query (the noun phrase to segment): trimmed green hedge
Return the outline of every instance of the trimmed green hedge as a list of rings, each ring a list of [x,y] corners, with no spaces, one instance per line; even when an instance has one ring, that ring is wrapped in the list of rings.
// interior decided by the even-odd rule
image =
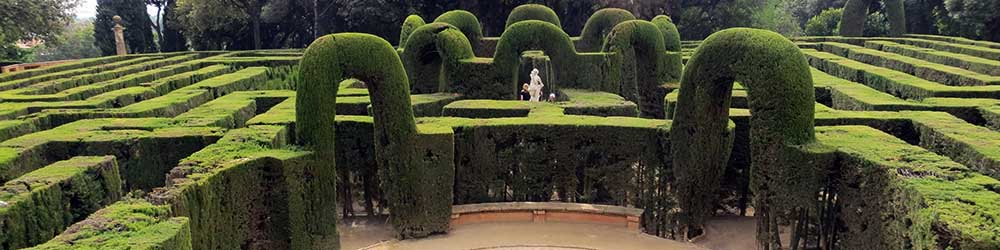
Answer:
[[[427,23],[418,15],[409,15],[404,21],[401,30],[398,46],[401,48],[405,46],[411,33],[419,27]]]
[[[474,118],[490,118],[513,117],[527,117],[529,113],[534,105],[544,105],[546,104],[525,101],[509,100],[463,100],[450,103],[444,107],[442,115],[444,116]]]
[[[818,50],[835,54],[872,65],[882,67],[888,68],[909,74],[928,80],[947,85],[958,86],[971,86],[1000,85],[1000,76],[993,76],[970,71],[956,67],[934,63],[898,54],[880,51],[859,46],[841,43],[827,42],[822,42],[817,44]]]
[[[68,226],[87,217],[91,213],[118,200],[122,193],[122,181],[114,156],[103,157],[76,157],[65,161],[61,161],[23,175],[0,186],[0,201],[5,202],[0,208],[0,246],[6,249],[15,249],[33,246],[47,241],[59,233]]]
[[[512,25],[518,22],[530,20],[537,20],[553,24],[561,30],[561,24],[560,19],[556,13],[550,8],[544,5],[536,4],[526,4],[515,7],[510,13],[506,21],[504,33],[506,33],[508,28]]]
[[[622,22],[636,19],[632,13],[626,10],[617,8],[605,8],[597,11],[589,17],[581,32],[580,39],[576,46],[578,51],[585,52],[595,52],[600,50],[600,46],[604,44],[608,35],[615,26]]]
[[[995,189],[1000,186],[1000,181],[976,173],[949,159],[867,127],[844,126],[817,128],[817,135],[822,143],[836,147],[839,160],[840,178],[836,187],[841,219],[846,230],[839,236],[838,247],[849,249],[993,249],[1000,244],[1000,228],[996,222],[1000,217],[1000,194]]]
[[[481,85],[484,81],[498,86],[490,86],[491,90],[500,92],[485,96],[471,95],[465,92],[455,92],[464,94],[470,98],[503,99],[512,101],[522,86],[517,82],[518,75],[527,72],[519,72],[522,53],[531,50],[540,50],[551,59],[554,82],[545,82],[547,91],[552,91],[554,86],[561,88],[574,88],[599,90],[605,86],[606,73],[609,62],[604,53],[577,53],[569,36],[558,27],[550,23],[536,20],[529,20],[516,23],[508,27],[501,37],[496,49],[491,68],[479,69],[478,67],[474,70],[489,70],[493,75],[473,75],[465,72],[463,78],[456,77],[455,79],[467,79]],[[485,64],[490,61],[480,61],[464,60],[471,63]],[[468,72],[474,72],[471,68]]]
[[[732,89],[732,81],[738,81],[747,88],[750,110],[755,114],[750,120],[750,144],[752,168],[750,180],[759,227],[770,228],[782,214],[798,207],[809,207],[815,203],[815,197],[821,186],[818,174],[808,162],[816,154],[822,154],[823,148],[814,146],[813,117],[815,99],[810,70],[805,58],[793,43],[779,34],[769,31],[741,28],[732,28],[715,33],[704,41],[686,65],[674,116],[673,131],[686,131],[671,134],[672,145],[687,145],[673,148],[673,162],[677,180],[675,185],[683,215],[681,222],[699,227],[713,211],[723,171],[730,152],[733,136],[725,132],[729,110],[729,94]],[[759,246],[767,250],[774,239],[767,229],[757,233]]]
[[[994,76],[1000,75],[1000,61],[987,59],[979,57],[919,47],[897,43],[889,41],[868,41],[864,43],[865,47],[902,55],[961,68],[983,74]]]
[[[115,203],[100,210],[83,221],[75,224],[66,231],[44,244],[31,248],[33,250],[52,250],[69,249],[82,250],[115,249],[156,250],[192,250],[192,235],[188,218],[182,217],[171,217],[170,207],[161,205],[154,205],[142,200],[136,200],[132,199]]]
[[[375,143],[376,157],[383,180],[388,180],[383,184],[392,214],[391,222],[399,238],[424,237],[430,234],[447,231],[450,218],[452,185],[440,185],[451,181],[454,172],[451,133],[434,129],[427,133],[417,130],[410,101],[410,89],[405,70],[397,53],[385,40],[369,34],[346,33],[324,36],[309,46],[300,65],[303,82],[297,89],[296,106],[296,131],[298,142],[316,150],[319,157],[327,162],[335,162],[335,97],[340,83],[347,78],[354,78],[366,83],[370,93],[375,124]],[[434,138],[425,141],[418,138]]]

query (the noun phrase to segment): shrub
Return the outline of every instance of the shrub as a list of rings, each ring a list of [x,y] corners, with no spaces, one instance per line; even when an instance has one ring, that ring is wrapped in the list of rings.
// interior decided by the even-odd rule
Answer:
[[[840,36],[859,36],[866,35],[865,31],[869,17],[869,7],[872,0],[848,0],[844,8],[840,26]],[[889,25],[888,35],[895,36],[899,36],[906,32],[906,28],[905,13],[903,4],[903,0],[884,0],[885,14],[890,24]]]
[[[831,36],[839,33],[839,27],[843,12],[843,8],[832,8],[821,11],[822,12],[808,20],[805,27],[805,34],[809,36]]]
[[[619,93],[624,97],[639,104],[642,117],[655,117],[657,113],[662,113],[662,96],[656,96],[655,88],[660,84],[658,74],[664,66],[661,58],[665,56],[663,35],[659,32],[660,28],[651,22],[642,20],[631,20],[616,25],[609,35],[606,42],[602,47],[602,51],[612,53],[612,68],[609,73],[609,79],[607,83],[620,83],[622,86],[605,86],[607,90],[620,89]]]
[[[681,43],[679,31],[672,21],[672,19],[668,16],[662,15],[658,15],[652,19],[652,23],[656,25],[660,30],[664,37],[665,47],[666,51],[679,52],[681,51]]]

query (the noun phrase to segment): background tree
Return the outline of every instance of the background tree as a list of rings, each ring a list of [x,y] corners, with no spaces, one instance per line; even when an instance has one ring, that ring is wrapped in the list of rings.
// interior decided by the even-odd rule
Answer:
[[[252,35],[253,49],[262,49],[261,27],[262,15],[264,6],[270,1],[268,0],[222,0],[224,3],[229,4],[239,9],[245,14],[249,21],[251,26],[250,31]]]
[[[78,0],[2,0],[0,4],[0,60],[24,61],[30,57],[31,52],[17,47],[13,44],[20,40],[29,40],[38,39],[53,44],[58,44],[58,36],[73,17],[71,12],[78,4]]]
[[[94,25],[92,17],[87,19],[76,19],[66,27],[62,33],[58,36],[57,40],[60,41],[58,44],[46,43],[40,46],[33,48],[35,59],[37,61],[48,61],[89,58],[98,57],[101,55],[101,51],[95,46],[94,37]]]
[[[154,31],[159,39],[158,43],[161,52],[168,52],[183,51],[187,50],[187,41],[180,32],[178,27],[179,23],[175,20],[176,16],[175,14],[177,6],[177,0],[146,0],[147,4],[157,8],[157,13],[153,22]]]
[[[143,0],[97,0],[97,14],[94,24],[94,31],[95,45],[101,50],[103,55],[112,55],[116,53],[114,38],[112,29],[115,25],[112,17],[117,15],[122,17],[122,24],[125,28],[124,35],[130,53],[149,53],[158,52],[154,41],[152,33],[153,26],[149,16],[146,11],[146,2]]]
[[[842,15],[843,8],[837,8],[835,9],[828,9],[821,12],[820,14],[809,19],[805,26],[805,34],[811,36],[829,36],[839,34],[839,25]]]

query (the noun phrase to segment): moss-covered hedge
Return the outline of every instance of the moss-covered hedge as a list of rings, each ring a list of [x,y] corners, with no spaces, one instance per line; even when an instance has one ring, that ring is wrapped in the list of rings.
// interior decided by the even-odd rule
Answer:
[[[534,20],[519,22],[509,26],[500,39],[492,63],[492,75],[464,75],[469,78],[455,78],[459,79],[479,79],[476,84],[490,83],[499,85],[491,88],[502,92],[485,96],[468,96],[472,98],[506,99],[512,101],[521,87],[518,75],[528,73],[519,71],[522,53],[531,50],[540,50],[551,59],[553,82],[546,82],[546,91],[552,91],[554,86],[561,88],[601,89],[605,86],[606,72],[609,62],[604,53],[577,53],[569,36],[558,27],[550,23]],[[472,63],[489,63],[476,61],[466,61]]]
[[[5,249],[15,249],[28,247],[45,242],[61,232],[69,225],[82,220],[95,211],[118,200],[122,194],[122,181],[114,156],[105,157],[77,157],[64,161],[60,161],[12,180],[0,187],[0,200],[3,204],[0,208],[0,245]]]
[[[515,23],[530,20],[537,20],[553,24],[561,30],[561,24],[560,19],[556,13],[550,8],[546,6],[538,4],[525,4],[514,8],[508,16],[505,26],[505,30]]]
[[[188,219],[184,217],[170,217],[170,210],[169,206],[154,205],[142,200],[130,199],[113,204],[100,210],[83,221],[73,225],[67,230],[46,243],[29,249],[38,250],[79,249],[85,250],[110,249],[163,250],[188,250],[192,249],[191,233]]]
[[[1000,181],[978,174],[955,162],[868,127],[845,126],[819,128],[817,135],[822,143],[837,147],[841,180],[837,182],[837,195],[841,213],[840,218],[847,230],[839,236],[838,246],[847,249],[992,249],[1000,245],[1000,229],[995,222],[1000,216],[1000,195],[996,191]]]
[[[594,52],[599,51],[605,40],[608,35],[615,26],[622,22],[636,19],[632,13],[626,10],[617,8],[605,8],[597,11],[589,17],[581,32],[580,40],[577,44],[578,51],[585,52]]]
[[[750,119],[750,144],[752,171],[750,179],[758,221],[758,227],[771,228],[770,224],[777,223],[779,215],[798,207],[810,207],[815,201],[815,197],[821,186],[818,173],[811,164],[811,152],[815,150],[813,128],[814,93],[808,64],[798,48],[789,40],[774,32],[742,28],[732,28],[715,33],[704,41],[686,65],[674,116],[673,131],[684,131],[671,134],[672,145],[687,145],[673,148],[673,163],[677,177],[676,188],[683,215],[682,222],[698,226],[714,211],[715,201],[733,137],[725,133],[729,111],[729,98],[733,80],[738,81],[747,88],[750,111],[755,114]],[[774,240],[767,229],[757,235],[759,246],[767,250]]]

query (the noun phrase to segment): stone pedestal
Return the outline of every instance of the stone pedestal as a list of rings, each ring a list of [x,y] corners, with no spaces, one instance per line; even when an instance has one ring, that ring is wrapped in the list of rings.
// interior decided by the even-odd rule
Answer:
[[[116,55],[126,55],[128,52],[123,33],[124,28],[121,24],[121,17],[116,15],[113,18],[115,25],[113,29],[116,47]]]

